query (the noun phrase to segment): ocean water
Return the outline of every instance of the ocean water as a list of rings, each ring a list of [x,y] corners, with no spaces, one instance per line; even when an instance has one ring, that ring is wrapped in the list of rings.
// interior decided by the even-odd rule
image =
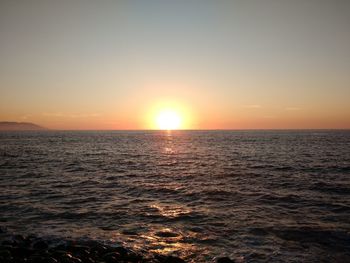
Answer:
[[[144,251],[178,255],[190,262],[209,262],[217,256],[229,256],[239,262],[346,262],[350,256],[350,131],[153,131],[107,132],[103,131],[79,132],[4,132],[0,133],[0,225],[13,233],[36,234],[46,238],[96,239],[107,243],[118,244]]]

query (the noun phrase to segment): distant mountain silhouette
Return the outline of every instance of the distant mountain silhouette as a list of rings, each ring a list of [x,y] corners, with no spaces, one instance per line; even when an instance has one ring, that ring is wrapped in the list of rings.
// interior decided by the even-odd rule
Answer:
[[[36,124],[27,122],[0,122],[0,131],[14,131],[19,130],[17,131],[33,130],[31,131],[40,130],[47,130],[47,128],[42,127]]]

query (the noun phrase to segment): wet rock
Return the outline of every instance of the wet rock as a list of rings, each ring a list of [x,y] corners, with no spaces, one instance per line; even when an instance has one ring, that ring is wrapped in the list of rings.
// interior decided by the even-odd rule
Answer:
[[[41,240],[37,241],[37,242],[33,244],[33,248],[35,249],[42,250],[48,249],[48,245],[45,241]]]
[[[217,259],[217,263],[233,263],[235,262],[228,257],[222,257]]]
[[[31,247],[34,239],[30,237],[25,237],[22,243],[23,248],[24,247],[29,247],[27,248]]]
[[[63,251],[67,250],[67,245],[65,244],[58,244],[60,245],[56,245],[54,248],[55,251]]]
[[[1,249],[0,252],[0,258],[7,258],[11,257],[11,252],[9,250],[5,249]]]
[[[89,250],[85,249],[78,251],[75,253],[75,257],[76,255],[77,257],[82,259],[84,261],[91,257],[91,254]]]
[[[23,243],[25,241],[25,237],[22,235],[15,235],[14,234],[13,239],[19,243]]]
[[[88,246],[78,245],[70,245],[66,246],[66,248],[67,250],[72,252],[74,253],[84,251],[88,251],[89,249],[89,247]]]
[[[143,257],[140,255],[134,252],[129,252],[126,257],[126,259],[132,262],[138,262],[142,261]]]
[[[84,257],[86,258],[81,258],[82,262],[85,263],[95,263],[95,260],[90,257]]]
[[[11,256],[6,258],[1,258],[0,256],[0,260],[2,260],[0,262],[11,262],[12,263],[13,262],[17,262],[13,260],[15,259]]]
[[[8,240],[4,240],[2,243],[2,246],[8,246],[9,247],[16,246],[16,244],[12,241]]]
[[[163,263],[187,263],[184,260],[178,257],[172,256],[157,256],[158,262]]]
[[[128,254],[128,250],[122,247],[115,247],[114,249],[113,247],[113,252],[115,252],[119,253],[122,257],[127,255]]]
[[[34,250],[26,247],[13,247],[12,249],[12,253],[17,257],[19,256],[24,257],[28,257],[34,254],[35,252]]]
[[[111,252],[106,254],[105,254],[102,259],[107,263],[115,263],[119,261],[120,258],[121,260],[121,255],[119,253],[115,252]]]
[[[34,255],[30,257],[29,257],[27,261],[29,263],[45,263],[47,262],[47,258],[40,255]]]
[[[66,251],[69,252],[70,252],[75,255],[74,256],[83,260],[83,261],[88,258],[89,258],[91,253],[90,252],[90,248],[86,246],[80,245],[69,245],[66,247]]]
[[[15,258],[14,256],[13,262],[20,263],[28,263],[28,259],[26,258],[22,258],[24,257],[20,258]]]
[[[64,250],[58,250],[54,248],[53,248],[49,250],[50,255],[57,259],[60,258],[66,254],[66,251]]]
[[[47,259],[47,263],[57,263],[58,261],[58,260],[52,257],[48,257]]]
[[[107,247],[99,243],[96,243],[92,248],[91,246],[91,251],[96,253],[100,255],[102,255],[108,252],[108,251]]]
[[[73,256],[72,254],[68,253],[62,255],[61,256],[58,260],[63,263],[81,263],[82,261],[82,260],[78,258]]]
[[[82,260],[81,259],[76,257],[72,257],[71,260],[72,263],[82,263]]]

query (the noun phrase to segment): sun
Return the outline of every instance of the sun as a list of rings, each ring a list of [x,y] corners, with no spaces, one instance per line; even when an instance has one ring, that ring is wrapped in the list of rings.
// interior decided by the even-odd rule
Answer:
[[[172,130],[179,129],[181,126],[181,118],[179,114],[175,111],[171,110],[163,110],[157,115],[156,120],[156,122],[159,129],[164,130]]]

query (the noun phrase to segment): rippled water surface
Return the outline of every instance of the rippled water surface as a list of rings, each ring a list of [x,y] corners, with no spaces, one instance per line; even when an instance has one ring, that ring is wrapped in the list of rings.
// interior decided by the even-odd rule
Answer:
[[[30,233],[48,237],[92,238],[136,248],[168,254],[172,253],[193,262],[208,261],[217,256],[230,256],[240,262],[338,262],[349,258],[350,244],[350,131],[198,131],[158,132],[0,132],[0,225],[16,233]]]

